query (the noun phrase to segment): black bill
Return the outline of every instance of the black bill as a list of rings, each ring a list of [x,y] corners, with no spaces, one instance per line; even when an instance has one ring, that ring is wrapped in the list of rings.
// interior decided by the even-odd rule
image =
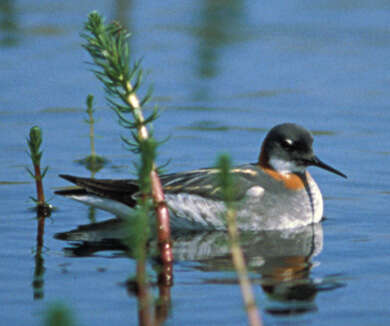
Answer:
[[[347,176],[341,172],[330,166],[321,161],[318,157],[314,156],[313,158],[307,161],[308,165],[311,165],[316,166],[329,171],[338,175],[342,177],[347,178]]]

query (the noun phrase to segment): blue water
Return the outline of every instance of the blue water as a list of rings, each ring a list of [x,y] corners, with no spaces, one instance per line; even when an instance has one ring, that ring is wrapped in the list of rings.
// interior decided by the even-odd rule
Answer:
[[[96,106],[96,151],[111,161],[95,177],[118,178],[131,176],[133,155],[124,149],[119,137],[127,131],[118,126],[114,115],[107,107],[101,87],[85,63],[89,58],[82,48],[79,34],[89,12],[97,8],[109,20],[118,19],[134,34],[129,43],[135,59],[142,57],[148,83],[154,86],[154,101],[162,110],[161,118],[155,123],[155,135],[161,139],[172,136],[160,149],[159,162],[171,161],[167,169],[171,172],[213,165],[219,152],[228,152],[236,164],[256,161],[263,135],[275,124],[286,121],[297,122],[315,133],[315,151],[320,158],[348,175],[346,180],[318,169],[310,169],[325,195],[325,221],[319,226],[293,234],[260,234],[248,242],[247,252],[256,299],[266,325],[387,325],[390,318],[389,301],[390,285],[388,252],[390,247],[388,216],[390,185],[389,159],[390,47],[390,4],[382,0],[339,1],[191,1],[21,1],[2,0],[0,7],[0,144],[1,245],[0,288],[0,319],[2,323],[41,325],[43,313],[50,303],[60,301],[69,306],[80,325],[137,324],[137,299],[128,293],[123,283],[136,270],[134,261],[123,256],[121,250],[98,251],[87,257],[73,256],[71,244],[53,238],[55,233],[68,231],[88,222],[88,208],[69,200],[52,196],[54,188],[66,184],[57,175],[63,173],[89,176],[90,172],[75,161],[89,155],[88,127],[83,121],[86,95],[94,93]],[[236,325],[247,323],[240,292],[229,262],[225,239],[177,239],[172,306],[166,325]],[[34,195],[35,187],[24,168],[29,165],[25,140],[30,127],[37,123],[44,132],[43,164],[51,166],[44,182],[46,195],[57,209],[47,221],[44,241],[42,282],[35,300],[32,282],[38,264],[34,261],[36,224],[29,197]],[[298,283],[301,287],[293,293],[313,295],[298,304],[284,299]],[[276,282],[281,272],[293,275],[291,281]],[[96,212],[96,221],[111,219],[108,213]]]

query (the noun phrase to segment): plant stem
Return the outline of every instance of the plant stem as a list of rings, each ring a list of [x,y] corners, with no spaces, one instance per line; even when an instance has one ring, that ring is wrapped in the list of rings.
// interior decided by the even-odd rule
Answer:
[[[231,167],[230,160],[227,155],[221,155],[218,160],[218,166],[220,170],[220,182],[225,204],[227,208],[226,215],[226,219],[231,249],[232,259],[239,281],[242,295],[247,313],[249,324],[252,326],[263,326],[259,311],[256,305],[252,288],[248,274],[243,253],[239,243],[239,234],[236,221],[236,210],[233,205],[234,189],[234,182],[232,174],[230,173]]]
[[[126,90],[127,94],[126,99],[129,105],[132,109],[133,116],[135,117],[135,120],[139,122],[138,131],[139,138],[145,140],[149,138],[149,134],[147,129],[144,123],[145,120],[142,111],[141,105],[139,100],[136,94],[135,93],[130,81],[126,81]]]
[[[95,64],[98,68],[94,73],[103,84],[108,95],[108,101],[119,117],[121,124],[130,129],[137,129],[136,134],[133,133],[134,142],[126,138],[122,138],[126,144],[133,148],[133,151],[139,152],[141,147],[140,142],[145,141],[151,138],[146,125],[156,118],[156,112],[145,120],[142,110],[142,106],[150,97],[150,92],[140,101],[136,93],[141,83],[142,77],[142,73],[138,62],[133,68],[129,67],[129,50],[127,42],[128,34],[118,23],[113,23],[106,26],[101,16],[96,11],[89,14],[88,21],[85,25],[85,29],[87,33],[82,35],[87,42],[84,46],[93,58]],[[169,219],[169,212],[165,200],[163,189],[157,170],[155,163],[153,163],[150,173],[151,192],[156,213],[157,225],[157,229],[160,251],[160,257],[163,265],[167,265],[165,271],[171,272],[171,265],[173,261],[173,256],[172,252]],[[128,120],[123,114],[130,113],[134,117],[133,121]],[[171,274],[164,278],[171,281]]]
[[[29,149],[29,155],[32,161],[33,167],[33,172],[28,167],[27,170],[35,182],[37,195],[37,199],[33,199],[37,205],[37,229],[35,263],[35,268],[33,284],[34,294],[34,299],[39,299],[43,298],[43,288],[44,282],[43,278],[44,270],[42,254],[44,232],[45,226],[45,217],[49,216],[51,212],[51,206],[46,203],[43,188],[42,180],[48,170],[47,166],[41,173],[40,160],[41,162],[42,152],[40,149],[42,142],[42,130],[37,126],[35,126],[30,129],[29,137],[27,138],[27,142]]]
[[[142,73],[138,63],[133,67],[129,68],[129,51],[127,42],[128,34],[120,25],[116,23],[105,25],[101,16],[95,12],[91,12],[85,27],[87,34],[82,35],[87,42],[84,46],[90,54],[98,68],[95,72],[96,77],[102,82],[108,95],[108,101],[111,107],[118,115],[120,124],[126,128],[132,130],[133,141],[128,138],[122,137],[123,141],[133,151],[141,154],[141,163],[138,170],[138,185],[140,194],[137,200],[137,206],[134,216],[137,220],[137,227],[138,237],[136,245],[137,272],[136,276],[139,304],[139,324],[145,326],[152,325],[155,321],[150,313],[151,309],[146,273],[147,237],[149,236],[148,223],[149,214],[152,208],[150,197],[151,195],[157,221],[156,225],[162,266],[158,275],[159,285],[168,285],[168,291],[172,281],[172,268],[173,258],[170,233],[169,212],[166,204],[162,185],[154,161],[157,143],[147,129],[147,125],[157,117],[156,111],[149,117],[145,119],[142,110],[142,106],[150,97],[150,92],[140,101],[136,93],[141,83]],[[132,119],[125,118],[125,114],[130,114]],[[142,224],[147,222],[147,226]]]
[[[172,270],[173,256],[171,242],[171,235],[169,213],[166,203],[162,185],[157,171],[154,161],[152,167],[150,174],[150,179],[152,191],[152,195],[156,212],[158,241],[160,252],[160,258],[163,265],[162,272],[160,273],[158,278],[160,283],[172,285]],[[140,102],[134,92],[130,82],[127,82],[127,90],[130,92],[127,97],[128,104],[133,108],[132,112],[136,121],[142,122],[138,124],[138,135],[140,139],[145,141],[149,138],[149,134],[144,122],[144,118],[140,104]]]
[[[45,199],[44,195],[42,182],[41,169],[39,164],[34,164],[35,179],[37,195],[38,206],[41,206],[45,204]]]
[[[94,122],[92,113],[93,112],[89,113],[89,117],[91,122],[89,125],[89,136],[90,140],[91,156],[94,157],[96,156],[95,146],[94,137],[95,137],[94,132]]]
[[[40,148],[42,141],[42,130],[37,126],[35,126],[30,129],[29,137],[27,138],[27,142],[29,149],[29,155],[32,161],[33,167],[33,172],[28,167],[27,170],[31,176],[34,180],[36,185],[37,199],[33,199],[36,203],[39,216],[43,215],[46,216],[50,215],[50,206],[45,202],[45,198],[44,193],[42,181],[48,169],[47,166],[41,173],[41,168],[40,164],[42,155]]]
[[[233,263],[236,270],[238,276],[242,294],[244,300],[245,306],[248,316],[249,324],[252,326],[261,326],[262,323],[259,312],[256,305],[249,277],[248,276],[246,265],[243,253],[239,244],[239,235],[236,223],[236,211],[231,208],[227,211],[226,215],[228,227],[228,231],[231,241],[231,250]]]

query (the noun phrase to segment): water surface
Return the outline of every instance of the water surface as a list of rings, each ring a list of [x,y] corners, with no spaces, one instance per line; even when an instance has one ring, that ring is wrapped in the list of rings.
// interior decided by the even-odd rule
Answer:
[[[0,148],[0,195],[2,199],[0,226],[2,236],[0,278],[0,317],[3,323],[41,325],[43,312],[51,301],[61,300],[70,307],[81,325],[137,324],[137,299],[129,293],[123,283],[135,270],[135,263],[118,248],[97,248],[81,255],[74,255],[73,244],[55,239],[54,234],[68,231],[94,220],[99,222],[113,218],[105,212],[91,213],[88,208],[69,200],[52,196],[53,188],[65,185],[58,173],[89,176],[90,172],[75,162],[89,154],[88,126],[83,122],[86,95],[93,93],[96,99],[96,150],[111,161],[95,176],[103,178],[130,177],[134,156],[124,149],[119,137],[126,132],[117,125],[114,114],[108,110],[101,87],[84,63],[90,59],[81,47],[80,31],[88,13],[96,8],[110,20],[118,19],[132,31],[130,46],[135,58],[143,57],[143,65],[155,90],[155,101],[164,111],[155,125],[156,136],[162,139],[170,135],[170,140],[160,148],[159,162],[171,161],[167,169],[171,172],[213,165],[219,152],[229,152],[236,164],[256,161],[263,136],[275,124],[287,121],[299,123],[315,133],[315,150],[320,158],[348,175],[348,181],[318,169],[310,169],[324,193],[326,220],[320,225],[294,233],[244,236],[256,299],[267,325],[387,325],[390,315],[389,307],[390,278],[388,217],[390,180],[388,147],[390,115],[389,4],[385,1],[290,1],[256,2],[235,0],[171,1],[18,1],[3,0],[0,9]],[[177,239],[172,306],[166,325],[237,325],[246,323],[239,288],[235,280],[223,235],[206,235]],[[24,167],[29,165],[25,140],[29,129],[36,123],[44,132],[44,165],[51,166],[45,181],[46,195],[57,209],[47,221],[42,260],[35,258],[36,222],[29,196],[34,196],[34,186]],[[150,274],[156,277],[151,265]]]

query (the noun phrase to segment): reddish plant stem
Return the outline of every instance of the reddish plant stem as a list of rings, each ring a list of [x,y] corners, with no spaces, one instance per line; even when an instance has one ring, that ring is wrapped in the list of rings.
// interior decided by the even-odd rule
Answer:
[[[159,222],[158,237],[160,248],[163,250],[161,258],[163,263],[173,263],[173,258],[171,242],[171,233],[169,219],[169,211],[165,201],[165,198],[163,190],[160,179],[154,168],[151,173],[152,191],[153,198],[155,203],[158,222]]]
[[[168,303],[170,300],[170,287],[173,281],[173,259],[170,224],[169,211],[165,201],[165,198],[161,181],[157,172],[156,166],[153,162],[152,172],[151,170],[150,175],[153,201],[155,206],[157,223],[157,229],[159,249],[162,266],[158,276],[158,282],[160,286],[164,287],[163,298],[169,298]],[[127,101],[132,108],[133,117],[139,122],[138,133],[139,138],[145,140],[149,138],[149,133],[144,123],[144,118],[140,102],[133,90],[133,88],[130,82],[125,82],[125,88],[128,94],[127,97]],[[150,315],[148,306],[147,316],[140,315],[140,322],[142,317],[145,318],[145,322],[149,322]],[[160,325],[160,318],[155,317],[153,321]],[[160,307],[156,307],[156,313],[163,307],[168,307],[164,305]],[[145,296],[147,294],[147,287]],[[162,293],[160,289],[160,296]]]
[[[34,165],[35,178],[37,194],[38,206],[40,206],[44,205],[45,201],[43,189],[41,172],[40,170],[40,166],[35,164]]]
[[[40,166],[34,164],[35,180],[36,183],[37,197],[38,202],[37,207],[38,216],[37,235],[37,250],[40,252],[43,245],[43,239],[45,223],[45,217],[49,213],[47,213],[45,205],[45,201],[42,182],[42,178],[41,173]]]
[[[154,164],[150,175],[152,190],[152,195],[156,211],[158,240],[160,252],[160,256],[163,266],[163,271],[159,276],[159,280],[168,284],[172,284],[172,267],[173,259],[170,224],[169,211],[165,201],[165,198],[162,185]],[[147,129],[143,122],[145,121],[142,112],[141,104],[133,90],[133,88],[130,82],[126,82],[125,87],[126,91],[128,92],[127,101],[133,109],[133,114],[136,120],[140,121],[140,125],[138,129],[138,136],[144,140],[149,138],[149,134]]]
[[[173,258],[171,238],[170,222],[169,217],[169,211],[165,201],[165,198],[163,190],[160,179],[155,169],[153,169],[151,173],[152,193],[155,205],[157,222],[158,228],[158,240],[160,252],[160,258],[162,262],[162,268],[159,274],[159,283],[167,286],[171,286],[173,281],[173,270],[172,266],[173,262]]]

